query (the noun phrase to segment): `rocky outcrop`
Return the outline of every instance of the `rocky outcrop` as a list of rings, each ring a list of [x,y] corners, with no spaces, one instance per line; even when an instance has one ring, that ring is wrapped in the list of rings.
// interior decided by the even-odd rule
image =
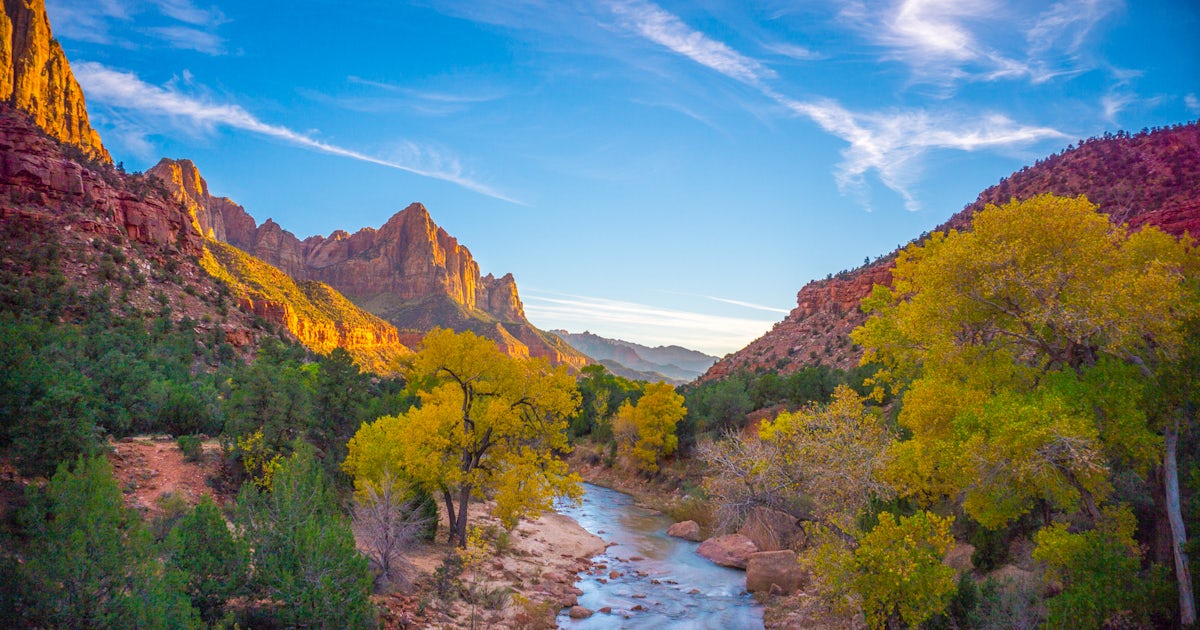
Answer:
[[[513,275],[483,276],[469,250],[434,223],[426,207],[416,202],[393,216],[380,228],[364,228],[353,234],[338,230],[326,237],[314,236],[301,240],[271,219],[258,226],[242,207],[227,199],[212,196],[194,164],[188,160],[163,160],[147,172],[162,181],[176,198],[187,207],[198,229],[238,248],[275,267],[298,282],[321,282],[339,291],[355,303],[403,330],[423,333],[437,326],[472,331],[492,339],[510,355],[540,357],[581,368],[588,360],[564,342],[533,327],[526,318]],[[402,333],[410,344],[420,337]]]
[[[62,48],[52,35],[43,0],[3,0],[0,16],[0,101],[28,114],[38,127],[55,139],[79,149],[86,157],[111,164],[111,158],[101,142],[98,134],[90,125],[82,91],[70,68]]]
[[[209,239],[200,263],[209,274],[224,281],[238,298],[241,308],[266,321],[283,327],[302,344],[315,352],[325,353],[339,347],[345,349],[363,369],[379,373],[395,372],[399,358],[411,351],[400,342],[397,328],[361,309],[327,285],[317,282],[298,283],[281,271],[228,244]]]
[[[1114,221],[1137,228],[1151,224],[1173,235],[1189,234],[1200,239],[1200,124],[1194,123],[1130,134],[1122,132],[1088,140],[1017,172],[981,193],[978,198],[935,230],[968,229],[972,215],[986,206],[1048,193],[1068,196],[1085,195]],[[876,284],[890,286],[895,252],[868,265],[808,283],[798,292],[796,308],[762,337],[712,366],[701,379],[719,379],[742,370],[767,369],[784,373],[819,364],[846,369],[857,364],[863,353],[849,340],[849,333],[867,319],[858,306]]]
[[[187,209],[196,231],[208,238],[212,238],[245,249],[253,246],[257,226],[254,220],[242,207],[226,197],[215,197],[209,194],[207,183],[191,160],[171,160],[164,157],[158,164],[147,170],[147,174],[162,180],[173,198]]]
[[[710,538],[702,542],[696,550],[697,554],[719,565],[741,569],[745,569],[750,556],[759,551],[752,541],[744,535],[736,533]]]
[[[786,595],[800,590],[806,583],[806,576],[798,561],[796,553],[791,550],[781,550],[779,551],[765,551],[752,554],[748,558],[746,568],[746,590],[752,593],[759,592],[770,592],[774,594]]]
[[[0,199],[8,207],[30,206],[77,213],[80,229],[99,233],[126,234],[131,241],[152,245],[174,246],[182,256],[199,256],[203,249],[203,238],[191,228],[191,219],[179,206],[158,192],[150,180],[140,176],[122,175],[110,167],[100,166],[95,170],[82,166],[66,157],[58,144],[41,134],[27,117],[6,105],[0,105]]]

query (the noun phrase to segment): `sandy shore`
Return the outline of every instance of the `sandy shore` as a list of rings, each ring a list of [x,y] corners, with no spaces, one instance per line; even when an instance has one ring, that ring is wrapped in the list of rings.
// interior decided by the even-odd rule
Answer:
[[[511,593],[502,609],[491,609],[483,605],[472,606],[464,601],[443,602],[434,594],[431,576],[452,550],[444,541],[445,529],[443,524],[436,543],[417,548],[409,555],[411,587],[400,589],[397,593],[375,598],[388,610],[382,620],[387,628],[472,628],[472,617],[476,628],[555,628],[554,618],[562,608],[574,605],[581,592],[574,586],[578,572],[591,568],[591,559],[604,551],[606,544],[601,538],[588,532],[571,518],[555,513],[548,513],[535,520],[522,520],[508,535],[503,553],[489,558],[473,571],[465,572],[461,579],[470,588],[487,591],[509,589]],[[486,505],[471,505],[471,524],[497,534],[503,529],[498,520],[490,516]]]

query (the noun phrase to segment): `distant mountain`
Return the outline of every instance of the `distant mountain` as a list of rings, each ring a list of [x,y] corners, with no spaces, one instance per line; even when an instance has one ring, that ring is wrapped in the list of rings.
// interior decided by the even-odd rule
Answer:
[[[513,276],[482,275],[469,250],[434,223],[426,207],[415,202],[394,215],[380,228],[364,228],[353,234],[339,230],[326,237],[314,236],[301,240],[270,219],[259,226],[243,207],[229,199],[210,195],[207,184],[192,161],[164,159],[146,173],[159,179],[179,202],[189,209],[196,230],[269,263],[300,283],[321,282],[346,296],[350,301],[399,328],[402,342],[414,346],[427,331],[436,327],[469,330],[493,340],[510,355],[540,357],[581,368],[588,359],[557,338],[538,329],[527,321]]]
[[[935,230],[968,229],[972,215],[988,204],[1000,204],[1045,193],[1074,197],[1083,194],[1113,220],[1135,227],[1153,225],[1176,236],[1186,232],[1200,238],[1200,126],[1196,122],[1130,134],[1122,132],[1088,140],[1024,168],[982,192],[977,199]],[[797,307],[763,336],[712,366],[703,379],[717,379],[741,370],[771,369],[786,373],[817,363],[846,369],[857,364],[863,352],[851,343],[848,334],[867,319],[858,306],[875,284],[890,285],[896,251],[868,265],[807,284],[798,292]]]
[[[606,338],[587,332],[573,333],[563,330],[549,331],[561,338],[577,350],[609,368],[614,374],[637,380],[664,380],[677,384],[691,382],[717,361],[717,357],[677,346],[666,346],[650,347],[626,341]]]

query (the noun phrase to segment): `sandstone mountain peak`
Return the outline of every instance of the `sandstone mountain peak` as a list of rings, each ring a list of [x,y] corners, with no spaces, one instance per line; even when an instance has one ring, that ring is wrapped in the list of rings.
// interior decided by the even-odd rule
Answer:
[[[0,100],[29,115],[37,125],[53,138],[79,149],[88,158],[111,164],[111,157],[102,144],[98,134],[90,125],[82,91],[70,68],[62,48],[52,35],[44,0],[4,0],[0,7]]]
[[[172,195],[188,208],[199,230],[275,267],[299,283],[318,282],[328,285],[361,307],[400,328],[403,343],[414,346],[426,332],[436,327],[468,329],[492,339],[512,355],[545,357],[554,362],[582,366],[587,359],[559,339],[538,330],[527,321],[513,275],[483,276],[470,251],[434,222],[429,210],[421,203],[412,203],[393,215],[379,228],[364,227],[352,234],[342,230],[301,240],[270,218],[259,226],[239,204],[209,194],[207,184],[189,161],[165,159],[147,172],[160,178]]]

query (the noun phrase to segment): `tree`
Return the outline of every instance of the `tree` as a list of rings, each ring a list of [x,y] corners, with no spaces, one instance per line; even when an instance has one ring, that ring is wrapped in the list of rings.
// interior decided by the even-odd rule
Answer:
[[[845,541],[853,542],[857,533],[856,520],[872,498],[890,498],[893,489],[878,477],[884,451],[894,439],[882,422],[877,412],[867,407],[864,400],[846,385],[838,385],[831,401],[825,405],[813,405],[795,413],[782,413],[773,420],[762,424],[758,433],[763,441],[777,446],[781,462],[795,480],[795,490],[805,495],[812,504],[811,513],[806,517],[832,530]]]
[[[904,394],[899,421],[913,436],[892,448],[889,478],[900,490],[923,500],[964,493],[967,512],[986,527],[999,526],[1032,509],[1040,501],[1098,522],[1111,489],[1110,472],[1116,463],[1143,475],[1158,462],[1169,471],[1175,459],[1176,420],[1155,416],[1146,394],[1154,385],[1154,368],[1175,362],[1185,337],[1182,324],[1198,309],[1195,280],[1200,259],[1194,247],[1149,227],[1133,233],[1112,223],[1083,197],[1072,199],[1043,195],[1029,200],[988,207],[976,214],[970,232],[936,233],[899,254],[891,289],[877,286],[863,308],[875,314],[851,336],[865,348],[864,361],[877,361],[883,366],[873,383]],[[1190,577],[1177,568],[1183,623],[1191,623]],[[1171,518],[1178,551],[1183,520]]]
[[[376,624],[375,611],[370,599],[371,581],[367,559],[357,551],[349,519],[341,513],[337,498],[307,443],[297,442],[294,454],[282,461],[273,474],[269,491],[262,491],[254,484],[244,484],[237,501],[237,523],[244,539],[253,550],[253,584],[261,595],[276,607],[278,619],[287,626],[355,628],[373,628]]]
[[[248,553],[243,541],[234,538],[219,509],[206,494],[200,502],[171,529],[166,542],[167,565],[184,575],[184,588],[192,603],[207,623],[213,623],[221,617],[228,600],[242,593],[247,581]]]
[[[613,430],[621,453],[633,459],[638,469],[647,473],[658,472],[661,457],[674,453],[679,441],[675,433],[676,424],[685,416],[684,399],[667,382],[649,383],[635,406],[626,401],[622,404],[613,421]]]
[[[164,569],[155,554],[150,535],[136,514],[124,506],[120,490],[104,457],[80,458],[71,466],[63,462],[43,491],[31,488],[28,507],[20,514],[29,542],[21,574],[25,622],[34,627],[127,628],[184,628],[200,626],[196,613],[181,592],[178,573]]]
[[[390,474],[385,473],[377,484],[366,484],[354,499],[353,525],[356,538],[365,549],[373,567],[379,574],[378,580],[384,588],[401,578],[400,571],[404,553],[422,536],[432,522],[436,525],[436,510],[431,516],[423,509],[419,498],[411,490],[407,492],[403,485]]]
[[[883,628],[893,617],[909,627],[916,627],[944,610],[956,589],[955,570],[940,561],[955,542],[949,530],[954,518],[941,518],[927,512],[918,512],[912,516],[896,518],[889,512],[881,512],[877,525],[863,537],[852,553],[851,582],[862,598],[867,621],[872,627]]]
[[[495,497],[495,514],[508,526],[513,526],[520,517],[549,510],[555,497],[579,498],[581,491],[578,475],[567,473],[566,464],[555,455],[568,449],[565,420],[579,407],[579,394],[565,366],[551,368],[542,360],[513,358],[501,352],[492,341],[473,334],[437,329],[427,334],[408,371],[408,380],[420,389],[420,405],[398,416],[386,416],[362,426],[351,441],[345,469],[353,475],[359,488],[376,483],[389,473],[443,498],[450,526],[449,539],[461,546],[466,544],[469,501],[487,494]]]

